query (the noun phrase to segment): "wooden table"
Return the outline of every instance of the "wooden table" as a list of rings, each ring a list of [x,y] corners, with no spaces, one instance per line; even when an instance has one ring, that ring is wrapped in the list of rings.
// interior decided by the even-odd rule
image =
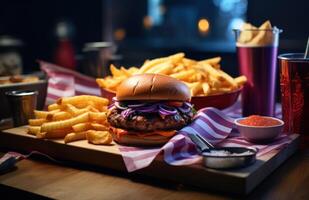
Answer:
[[[184,185],[179,185],[169,182],[165,182],[144,177],[139,177],[100,168],[101,169],[72,163],[67,163],[64,165],[55,164],[48,161],[38,158],[34,160],[24,160],[18,163],[16,168],[7,173],[0,175],[0,194],[10,194],[11,198],[15,197],[32,198],[40,198],[44,197],[60,199],[127,199],[156,199],[154,200],[162,199],[166,200],[173,199],[228,199],[240,197],[215,193]],[[245,198],[252,199],[309,199],[309,150],[304,150],[296,153],[263,182],[250,194]]]

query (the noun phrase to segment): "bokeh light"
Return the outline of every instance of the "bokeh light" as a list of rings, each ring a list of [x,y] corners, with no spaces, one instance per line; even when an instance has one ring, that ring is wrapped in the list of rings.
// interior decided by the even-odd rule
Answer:
[[[201,18],[198,22],[198,29],[200,33],[205,34],[209,31],[210,25],[208,20],[204,18],[202,20]]]
[[[117,29],[114,31],[114,36],[115,40],[119,41],[124,39],[126,35],[126,33],[125,29],[121,28]]]
[[[143,19],[143,24],[145,29],[151,29],[153,25],[153,21],[151,17],[149,16],[145,16]]]

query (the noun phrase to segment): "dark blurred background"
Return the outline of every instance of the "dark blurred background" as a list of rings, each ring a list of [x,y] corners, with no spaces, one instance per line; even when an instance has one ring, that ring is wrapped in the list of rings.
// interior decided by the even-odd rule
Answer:
[[[60,40],[64,34],[72,46],[78,69],[83,70],[80,64],[84,57],[83,49],[86,42],[110,41],[117,44],[118,63],[125,66],[140,65],[146,59],[170,54],[180,51],[185,52],[189,58],[200,59],[215,56],[223,56],[222,68],[233,75],[237,75],[238,71],[235,53],[235,43],[232,29],[239,27],[245,20],[257,26],[269,19],[272,24],[284,30],[280,37],[280,52],[303,52],[309,33],[308,19],[309,15],[309,3],[305,0],[215,0],[112,0],[95,0],[91,1],[73,0],[48,0],[44,1],[36,0],[0,0],[0,36],[7,35],[23,43],[20,47],[24,72],[30,72],[39,69],[36,59],[40,59],[55,62],[55,53]]]

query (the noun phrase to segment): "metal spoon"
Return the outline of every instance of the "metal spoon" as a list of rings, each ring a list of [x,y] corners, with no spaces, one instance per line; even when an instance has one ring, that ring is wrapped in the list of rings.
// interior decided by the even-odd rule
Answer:
[[[253,148],[241,147],[228,147],[216,148],[206,140],[198,134],[188,134],[189,138],[197,145],[197,148],[200,153],[203,157],[203,162],[206,167],[211,168],[218,169],[235,168],[247,166],[254,163],[256,160],[256,156],[257,150]]]

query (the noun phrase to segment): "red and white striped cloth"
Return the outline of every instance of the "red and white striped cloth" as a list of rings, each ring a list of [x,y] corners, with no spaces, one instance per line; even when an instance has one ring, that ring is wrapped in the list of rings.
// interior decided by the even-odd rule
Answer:
[[[78,95],[87,94],[100,96],[100,90],[94,78],[89,77],[68,69],[66,69],[50,63],[42,61],[39,61],[40,66],[41,70],[45,72],[49,79],[48,83],[48,87],[46,103],[47,105],[53,102],[59,98],[62,97]]]
[[[189,134],[193,134],[197,133],[199,134],[211,143],[217,147],[229,147],[233,146],[242,147],[252,147],[258,149],[257,158],[268,153],[273,150],[283,147],[291,141],[290,137],[283,134],[270,144],[266,145],[258,145],[250,143],[240,136],[234,125],[234,119],[228,116],[221,111],[215,108],[204,108],[198,112],[193,122],[179,131],[177,135],[173,137],[170,141],[161,148],[144,149],[135,147],[119,146],[121,152],[128,171],[131,172],[149,166],[151,163],[159,153],[163,152],[164,160],[171,165],[188,165],[200,163],[202,159],[191,140],[186,136]]]
[[[213,108],[205,108],[199,111],[192,123],[179,131],[179,134],[175,135],[170,141],[160,148],[143,148],[123,146],[119,145],[119,149],[121,153],[128,171],[131,172],[149,166],[159,153],[163,153],[164,159],[168,164],[175,165],[187,165],[199,163],[201,162],[201,157],[196,150],[195,146],[187,136],[187,134],[198,133],[214,145],[220,147],[234,146],[253,147],[259,150],[257,155],[258,157],[268,153],[275,149],[282,148],[291,141],[289,136],[283,134],[270,144],[266,145],[260,145],[252,144],[241,138],[234,125],[234,118],[241,117],[240,106],[239,102],[233,106],[223,111]],[[58,98],[64,96],[70,96],[83,94],[100,95],[100,91],[94,79],[80,74],[76,72],[62,68],[46,62],[40,61],[41,69],[46,72],[49,77],[48,94],[48,101],[54,101]],[[276,113],[279,117],[281,113],[280,106],[277,106]]]

